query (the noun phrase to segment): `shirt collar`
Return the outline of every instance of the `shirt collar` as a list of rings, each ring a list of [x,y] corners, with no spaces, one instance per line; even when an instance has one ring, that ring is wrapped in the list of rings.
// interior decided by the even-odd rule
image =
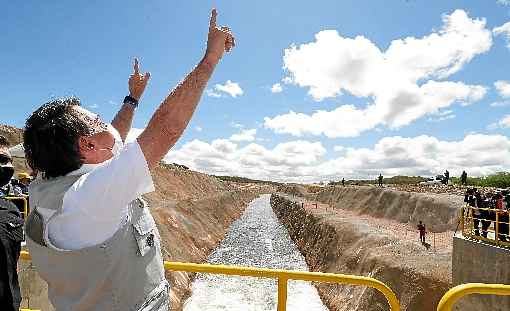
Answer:
[[[90,172],[100,165],[101,164],[82,164],[82,166],[78,169],[67,174],[66,176],[84,175]]]

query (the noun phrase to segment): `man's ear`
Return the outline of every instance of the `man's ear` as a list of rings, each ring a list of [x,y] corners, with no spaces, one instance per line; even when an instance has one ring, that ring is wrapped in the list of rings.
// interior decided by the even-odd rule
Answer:
[[[78,138],[78,148],[80,153],[83,158],[86,158],[90,153],[92,151],[95,149],[94,143],[89,139],[85,137],[82,136]]]

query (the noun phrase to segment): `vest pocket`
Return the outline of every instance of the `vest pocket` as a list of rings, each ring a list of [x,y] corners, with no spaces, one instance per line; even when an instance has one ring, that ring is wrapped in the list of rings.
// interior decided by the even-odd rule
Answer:
[[[167,280],[162,281],[148,296],[143,304],[138,311],[165,311],[169,310],[169,290],[170,286]]]
[[[133,223],[134,230],[133,231],[138,247],[140,255],[143,256],[153,248],[154,248],[156,236],[155,228],[156,230],[156,225],[153,219],[150,214],[143,214],[137,221]]]

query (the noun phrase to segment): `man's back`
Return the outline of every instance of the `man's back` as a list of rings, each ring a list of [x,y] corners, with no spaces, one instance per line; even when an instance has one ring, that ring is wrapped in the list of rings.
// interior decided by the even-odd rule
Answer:
[[[0,287],[0,304],[3,310],[10,311],[19,309],[21,301],[21,295],[18,281],[17,268],[17,264],[21,247],[21,242],[23,239],[23,220],[20,213],[17,208],[13,203],[0,198]]]

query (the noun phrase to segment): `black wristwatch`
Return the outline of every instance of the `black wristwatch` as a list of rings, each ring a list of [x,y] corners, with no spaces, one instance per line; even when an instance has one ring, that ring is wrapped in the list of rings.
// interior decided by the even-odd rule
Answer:
[[[128,95],[128,96],[125,97],[123,102],[124,104],[128,104],[135,108],[138,106],[139,102],[134,98]]]

